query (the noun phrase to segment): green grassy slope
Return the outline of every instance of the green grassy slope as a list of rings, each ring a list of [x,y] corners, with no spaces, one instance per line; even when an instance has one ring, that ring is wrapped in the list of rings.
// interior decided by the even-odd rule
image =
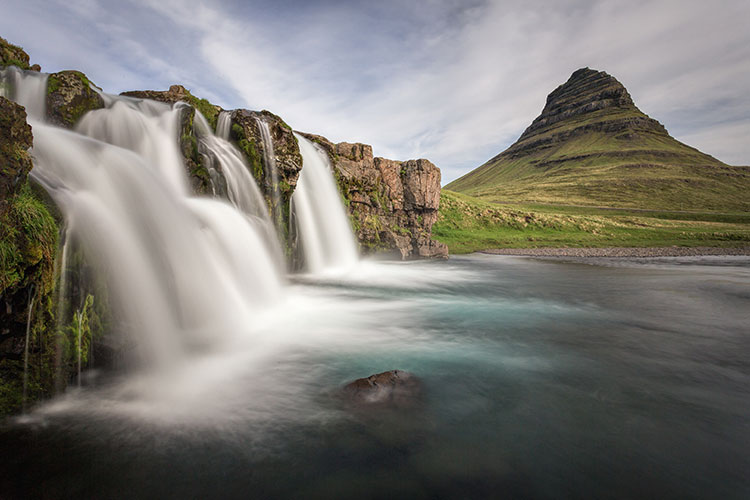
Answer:
[[[457,254],[492,248],[571,247],[645,247],[682,246],[745,246],[750,244],[750,214],[717,214],[709,212],[644,212],[625,209],[613,210],[579,207],[500,205],[443,189],[438,221],[432,228],[432,237],[448,245],[451,254]]]
[[[549,96],[544,110],[515,144],[480,167],[447,185],[447,189],[471,195],[488,201],[622,207],[675,210],[750,211],[750,168],[729,166],[672,138],[662,126],[635,107],[625,89],[609,75],[591,70],[578,70],[568,81]]]

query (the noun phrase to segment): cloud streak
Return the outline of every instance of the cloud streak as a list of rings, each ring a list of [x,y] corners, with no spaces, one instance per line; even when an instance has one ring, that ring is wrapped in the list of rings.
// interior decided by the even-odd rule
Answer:
[[[469,171],[511,144],[544,106],[545,96],[579,67],[587,66],[607,71],[625,84],[642,110],[663,123],[677,137],[725,161],[736,164],[750,164],[750,98],[750,33],[743,24],[750,16],[750,4],[741,0],[723,2],[720,7],[692,0],[654,2],[643,0],[590,2],[581,0],[549,1],[429,0],[404,7],[403,2],[278,1],[226,2],[128,0],[113,6],[98,0],[68,0],[55,4],[11,0],[10,9],[21,23],[0,21],[1,34],[24,46],[49,71],[63,66],[80,68],[107,90],[115,92],[137,88],[162,88],[178,82],[225,107],[266,108],[280,115],[295,128],[325,135],[333,140],[370,142],[378,155],[402,159],[427,156],[442,168],[445,182]],[[29,33],[24,24],[37,26]]]

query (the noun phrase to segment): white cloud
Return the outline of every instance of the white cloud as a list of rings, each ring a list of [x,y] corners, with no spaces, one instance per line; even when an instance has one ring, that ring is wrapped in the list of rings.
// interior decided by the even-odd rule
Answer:
[[[64,1],[53,10],[40,3],[17,1],[13,11],[41,28],[29,49],[34,59],[80,61],[101,85],[114,92],[131,88],[162,88],[177,82],[226,107],[269,108],[296,128],[326,135],[331,139],[373,143],[376,154],[401,159],[427,156],[442,168],[444,182],[453,179],[490,158],[512,143],[543,107],[546,95],[578,68],[588,66],[610,72],[627,86],[640,108],[666,125],[676,135],[727,162],[750,164],[750,99],[750,31],[743,26],[750,15],[750,4],[742,0],[727,1],[717,5],[695,0],[557,1],[432,0],[413,4],[400,2],[221,2],[132,0],[116,4],[93,0]],[[11,38],[22,30],[10,28],[0,19],[0,29]]]

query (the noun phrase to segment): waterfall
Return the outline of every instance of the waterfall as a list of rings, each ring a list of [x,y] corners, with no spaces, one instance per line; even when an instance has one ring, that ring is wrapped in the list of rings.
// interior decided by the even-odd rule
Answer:
[[[10,66],[0,71],[0,95],[12,100],[25,107],[27,115],[30,119],[43,120],[46,113],[46,93],[48,74],[21,70],[14,66]]]
[[[264,165],[267,178],[267,182],[270,186],[271,191],[272,215],[278,229],[280,229],[281,221],[281,216],[280,211],[281,205],[279,183],[274,147],[268,123],[256,115],[255,120],[261,135],[263,146]]]
[[[25,411],[26,406],[28,391],[28,371],[29,353],[30,335],[32,315],[33,308],[34,306],[35,294],[33,294],[33,286],[28,308],[28,312],[27,321],[25,341],[24,356],[23,388],[22,397],[22,404]]]
[[[327,269],[346,268],[356,264],[358,257],[357,249],[343,204],[332,173],[330,162],[326,153],[318,149],[316,145],[304,137],[295,133],[303,159],[303,165],[297,185],[291,201],[295,227],[300,239],[304,255],[305,267],[308,271],[319,272]]]
[[[204,161],[211,164],[217,164],[226,181],[228,198],[235,207],[247,216],[249,220],[263,236],[269,250],[279,271],[285,271],[285,262],[278,237],[273,224],[270,219],[263,195],[254,180],[242,155],[228,140],[213,134],[207,121],[199,111],[195,110],[194,125],[203,151]],[[229,128],[224,118],[222,128]],[[224,117],[230,117],[229,113],[223,112]]]
[[[231,113],[227,111],[220,111],[217,121],[216,136],[228,142],[230,136],[231,126]]]
[[[280,299],[283,283],[261,231],[234,205],[219,200],[192,197],[187,194],[187,177],[179,155],[177,139],[180,105],[170,106],[143,100],[106,96],[107,108],[87,113],[73,132],[32,120],[34,137],[32,178],[48,191],[67,219],[76,221],[69,229],[81,244],[87,259],[104,274],[123,329],[131,334],[142,358],[157,367],[170,366],[185,359],[192,351],[210,349],[233,336],[252,334],[254,318]],[[26,87],[30,76],[37,84],[44,76],[27,73],[16,96],[32,91]],[[47,98],[43,85],[35,85],[35,103]]]

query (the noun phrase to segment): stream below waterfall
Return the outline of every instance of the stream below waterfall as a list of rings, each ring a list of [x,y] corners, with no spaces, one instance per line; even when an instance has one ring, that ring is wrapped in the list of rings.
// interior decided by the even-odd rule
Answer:
[[[253,336],[237,335],[185,357],[180,363],[127,375],[88,373],[83,387],[71,389],[31,413],[6,422],[0,430],[0,496],[10,498],[704,498],[740,499],[750,497],[750,259],[743,257],[563,260],[474,255],[437,262],[394,263],[365,261],[342,275],[292,277],[282,299],[256,314]],[[407,408],[355,408],[337,398],[339,388],[352,379],[397,368],[420,376],[426,390],[421,404]]]

